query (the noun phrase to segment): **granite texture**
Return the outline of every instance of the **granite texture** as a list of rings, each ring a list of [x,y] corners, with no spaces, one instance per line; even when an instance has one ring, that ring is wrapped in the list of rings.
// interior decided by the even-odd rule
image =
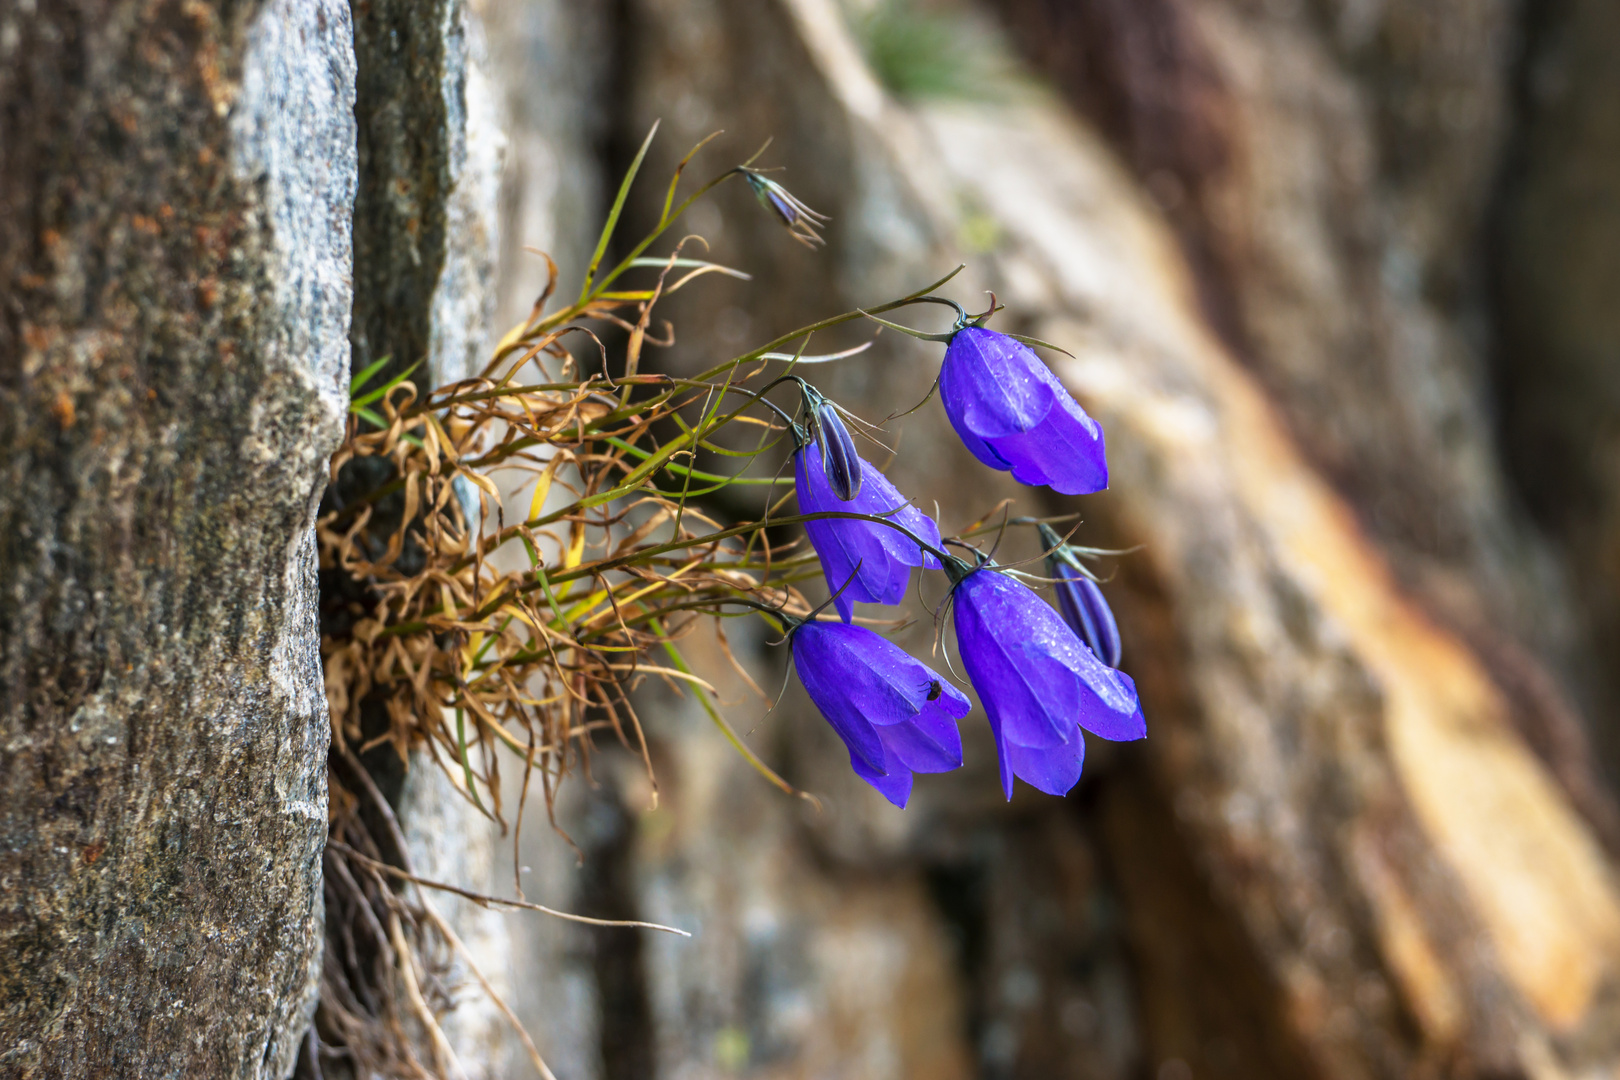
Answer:
[[[322,934],[320,855],[326,832],[327,718],[318,651],[312,518],[341,429],[349,361],[350,215],[355,188],[354,67],[348,9],[338,2],[109,3],[0,5],[0,488],[0,1075],[282,1077],[290,1071],[313,1005]]]

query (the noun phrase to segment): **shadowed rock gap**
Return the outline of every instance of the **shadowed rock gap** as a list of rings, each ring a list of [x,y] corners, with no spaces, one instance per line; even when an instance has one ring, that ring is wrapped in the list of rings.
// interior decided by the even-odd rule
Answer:
[[[1600,662],[1620,650],[1620,587],[1609,555],[1619,516],[1612,481],[1620,436],[1620,379],[1620,324],[1611,301],[1620,278],[1615,252],[1620,235],[1620,107],[1615,104],[1620,87],[1607,47],[1620,23],[1602,4],[1564,1],[1523,6],[1520,49],[1513,79],[1514,133],[1493,208],[1491,285],[1498,420],[1507,470],[1525,504],[1558,544],[1569,579],[1576,582],[1577,614],[1588,636],[1583,649],[1568,658],[1561,671],[1589,716],[1611,718],[1594,726],[1594,737],[1610,787],[1620,781],[1620,724],[1614,723],[1620,692],[1613,665]]]
[[[361,180],[354,215],[355,291],[351,333],[354,373],[387,355],[391,363],[373,379],[375,385],[429,356],[434,299],[446,258],[446,207],[451,179],[446,84],[445,27],[453,0],[414,3],[403,0],[354,0],[359,171]],[[425,366],[412,379],[421,389],[433,385]]]
[[[591,960],[600,1011],[599,1041],[604,1080],[646,1080],[655,1076],[654,1027],[648,995],[642,935],[614,928],[591,928],[592,946]],[[624,803],[609,762],[598,762],[609,766],[598,773],[600,787],[589,795],[582,813],[582,864],[576,909],[598,919],[639,920],[635,881],[636,820]]]

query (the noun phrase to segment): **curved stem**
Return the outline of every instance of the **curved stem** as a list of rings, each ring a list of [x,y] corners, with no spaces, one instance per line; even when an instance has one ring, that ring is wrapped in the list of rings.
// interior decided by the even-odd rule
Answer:
[[[921,296],[915,298],[910,302],[917,303],[927,302],[952,307],[957,313],[957,319],[954,329],[959,330],[968,325],[975,318],[969,316],[961,304],[948,298],[932,296]]]
[[[927,293],[946,284],[965,268],[965,264],[960,264],[942,278],[911,295],[867,309],[848,312],[827,318],[792,331],[754,350],[719,365],[697,376],[699,380],[715,378],[727,371],[759,359],[767,353],[772,352],[789,343],[813,333],[880,312],[894,310]]]

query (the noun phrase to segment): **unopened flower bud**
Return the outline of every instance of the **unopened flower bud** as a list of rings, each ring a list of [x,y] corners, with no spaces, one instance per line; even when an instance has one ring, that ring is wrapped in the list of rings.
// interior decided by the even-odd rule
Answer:
[[[779,183],[750,168],[740,167],[736,170],[743,175],[760,204],[777,216],[795,239],[808,247],[821,246],[824,242],[817,230],[831,219],[809,207]]]
[[[823,468],[832,491],[840,500],[851,501],[859,493],[862,482],[861,460],[858,455],[851,436],[838,414],[836,407],[828,400],[820,398],[813,412],[813,416],[821,451]]]
[[[1122,646],[1116,621],[1096,582],[1082,569],[1077,556],[1055,531],[1043,523],[1038,529],[1049,550],[1047,558],[1048,577],[1054,578],[1059,610],[1064,620],[1100,661],[1112,668],[1117,668],[1121,658]]]
[[[1121,658],[1122,646],[1116,622],[1109,605],[1095,582],[1065,561],[1055,556],[1048,560],[1049,576],[1059,581],[1056,587],[1059,610],[1064,619],[1099,660],[1110,667],[1117,667]]]

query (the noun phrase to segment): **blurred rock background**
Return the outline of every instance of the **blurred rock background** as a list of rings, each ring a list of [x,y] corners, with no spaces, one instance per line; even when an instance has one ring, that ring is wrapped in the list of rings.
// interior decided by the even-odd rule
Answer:
[[[1081,542],[1127,548],[1108,585],[1151,725],[1143,745],[1091,744],[1086,776],[1070,799],[999,795],[981,714],[964,722],[969,767],[919,781],[910,809],[898,813],[851,776],[838,743],[793,684],[775,711],[740,683],[726,687],[732,721],[787,778],[823,797],[822,812],[777,794],[732,753],[693,702],[649,697],[658,805],[636,761],[606,748],[562,815],[584,862],[532,821],[519,860],[545,903],[693,928],[693,941],[512,919],[514,995],[559,1076],[621,1078],[1601,1077],[1620,1071],[1620,830],[1611,790],[1620,768],[1615,666],[1620,586],[1615,556],[1620,160],[1613,12],[1608,4],[1209,0],[1000,0],[992,4],[810,0],[635,0],[581,5],[532,2],[478,6],[508,113],[497,294],[503,326],[528,310],[548,251],[577,280],[606,195],[653,120],[662,125],[629,213],[630,236],[654,209],[652,192],[693,142],[724,128],[692,173],[700,178],[773,140],[765,160],[800,198],[833,217],[823,252],[791,246],[739,186],[692,213],[688,227],[754,281],[713,280],[666,303],[679,337],[652,362],[691,372],[821,314],[897,295],[968,263],[949,291],[972,308],[990,288],[1008,307],[999,324],[1061,343],[1076,356],[1047,358],[1109,432],[1112,490],[1075,501],[1021,488],[971,462],[934,404],[889,425],[893,480],[958,529],[1009,497],[1021,513],[1081,512]],[[919,402],[937,371],[941,348],[884,334],[870,353],[816,373],[821,387],[874,421]],[[773,695],[786,674],[780,650],[735,636],[731,644]],[[926,653],[933,629],[924,615],[901,639]],[[812,348],[849,344],[869,331],[847,327]]]

